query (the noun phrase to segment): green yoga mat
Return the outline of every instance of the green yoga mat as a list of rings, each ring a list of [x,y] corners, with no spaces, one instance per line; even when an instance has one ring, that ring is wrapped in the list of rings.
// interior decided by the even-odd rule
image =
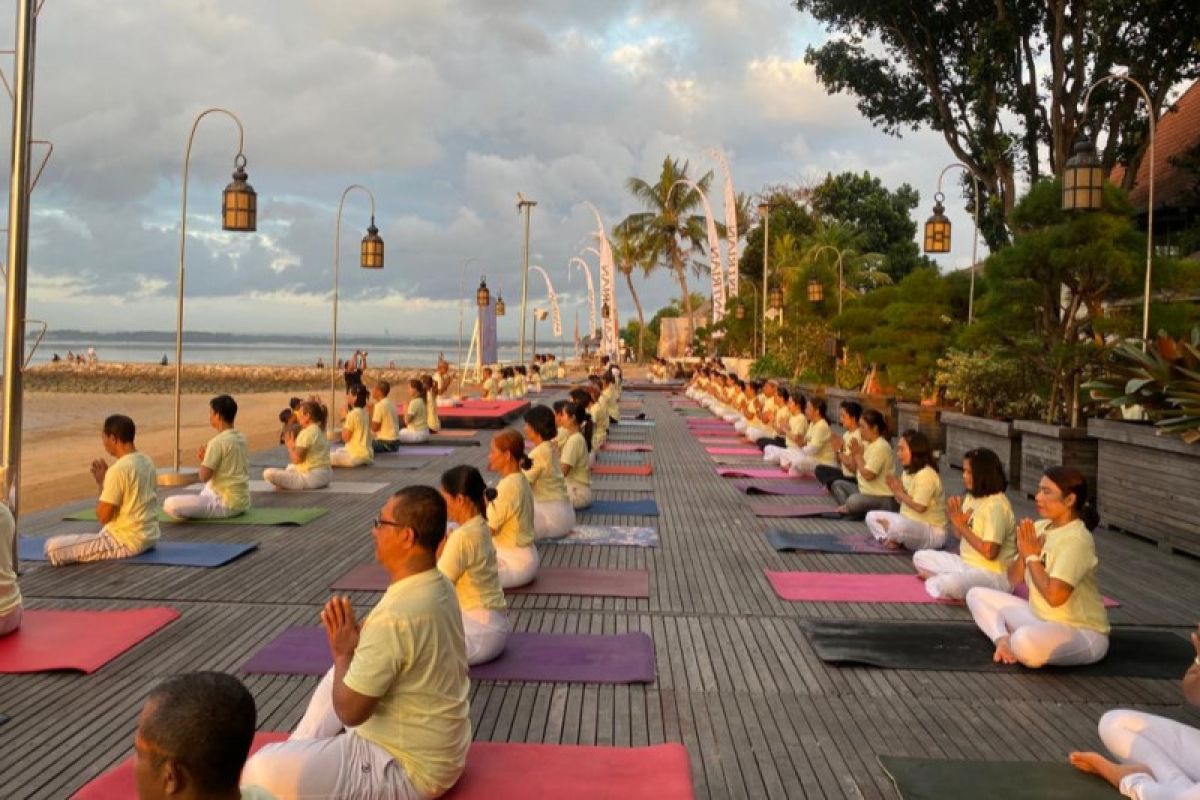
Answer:
[[[1109,784],[1096,776],[1083,773],[1066,763],[960,761],[956,760],[903,758],[879,755],[879,761],[892,780],[902,800],[960,800],[965,797],[974,800],[1117,800],[1121,796]]]
[[[166,515],[162,509],[158,510],[158,521],[163,522],[178,522],[186,524],[231,525],[288,525],[297,526],[304,525],[317,519],[328,513],[328,509],[316,507],[304,508],[270,507],[253,507],[243,514],[233,517],[217,519],[204,519],[176,520]],[[90,509],[65,515],[64,520],[75,521],[97,521],[95,511]]]

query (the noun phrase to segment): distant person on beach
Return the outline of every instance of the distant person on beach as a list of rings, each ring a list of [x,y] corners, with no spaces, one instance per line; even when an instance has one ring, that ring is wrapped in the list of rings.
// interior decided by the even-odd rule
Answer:
[[[61,358],[57,352],[52,354],[51,363],[59,363],[61,360]]]
[[[161,359],[160,362],[160,366],[168,366],[168,357],[164,354]]]
[[[202,799],[237,798],[244,800],[274,800],[258,786],[238,787],[241,772],[252,744],[256,725],[256,708],[253,696],[236,677],[219,672],[192,672],[168,678],[154,687],[142,708],[134,741],[134,779],[138,800],[163,800],[182,797]]]
[[[388,381],[382,380],[377,382],[372,390],[372,401],[368,406],[373,436],[372,446],[375,453],[396,452],[400,444],[399,438],[400,424],[398,411],[390,397],[391,386]]]
[[[326,368],[322,357],[318,357],[316,364],[316,369],[323,370]]]
[[[332,467],[356,467],[369,465],[373,462],[374,450],[372,444],[371,422],[366,410],[369,393],[365,386],[355,385],[347,393],[347,407],[341,434],[343,445],[330,453],[330,462]]]
[[[281,800],[296,798],[384,798],[411,800],[440,797],[457,782],[466,766],[471,737],[467,652],[460,608],[453,585],[437,568],[437,553],[446,534],[447,508],[441,493],[429,486],[407,486],[388,499],[372,525],[376,559],[388,574],[390,586],[365,619],[359,622],[347,596],[333,596],[320,613],[334,664],[316,686],[302,720],[286,742],[266,746],[248,760],[242,775],[242,785],[260,785]]]
[[[220,395],[210,400],[209,425],[219,432],[197,451],[200,462],[199,478],[206,483],[199,494],[183,493],[166,498],[163,503],[164,512],[175,519],[225,518],[240,515],[250,508],[249,471],[249,460],[247,444],[243,435],[234,428],[238,407],[236,401],[230,395]]]
[[[321,403],[311,399],[301,404],[295,415],[302,429],[297,433],[286,431],[284,443],[288,450],[289,464],[285,469],[269,468],[263,471],[263,479],[280,489],[289,490],[303,490],[320,489],[330,484],[331,474],[328,444],[324,429],[327,411]]]
[[[98,533],[54,536],[45,542],[45,555],[53,566],[73,563],[117,559],[135,556],[155,546],[160,535],[157,517],[156,470],[150,458],[137,450],[134,442],[136,430],[133,420],[125,415],[112,415],[105,419],[102,430],[102,441],[105,451],[116,460],[110,467],[102,458],[91,463],[91,473],[101,491],[94,511],[103,527]]]
[[[0,503],[0,637],[13,632],[20,627],[23,613],[22,596],[17,582],[16,565],[13,559],[13,546],[16,535],[16,524],[11,512],[5,504]]]
[[[94,347],[89,346],[87,350],[87,363],[90,365],[94,365],[98,363],[98,358],[97,353]]]
[[[347,391],[354,387],[362,384],[362,377],[365,366],[365,354],[356,349],[353,356],[344,363],[343,370],[343,374]]]

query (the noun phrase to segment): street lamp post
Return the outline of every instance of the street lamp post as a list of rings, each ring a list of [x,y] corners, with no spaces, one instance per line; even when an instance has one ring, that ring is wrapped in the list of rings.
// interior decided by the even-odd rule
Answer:
[[[527,311],[527,299],[530,246],[530,217],[532,207],[538,205],[536,201],[528,200],[518,192],[518,213],[524,210],[524,250],[522,284],[520,334],[519,357],[519,363],[525,364],[525,330]]]
[[[770,207],[769,202],[763,201],[758,206],[758,210],[763,223],[763,277],[762,318],[763,322],[762,355],[766,355],[766,322],[768,309],[767,305],[769,300],[768,281],[769,228],[769,217]]]
[[[750,312],[752,321],[752,338],[751,355],[754,356],[758,354],[758,331],[759,295],[756,284],[747,281],[739,284],[739,288],[742,286],[749,286],[754,295],[754,300],[750,308]],[[735,312],[735,317],[739,319],[744,318],[745,312],[745,307],[740,301]],[[765,339],[765,317],[763,320],[763,335]]]
[[[1066,163],[1063,176],[1062,209],[1067,210],[1098,210],[1102,204],[1103,173],[1093,142],[1084,135],[1076,144],[1073,157]],[[1142,330],[1142,346],[1145,351],[1149,340],[1149,319],[1152,273],[1153,239],[1153,222],[1155,191],[1155,145],[1156,127],[1155,110],[1149,94],[1140,82],[1126,75],[1110,74],[1099,79],[1089,87],[1085,95],[1081,119],[1086,119],[1092,93],[1100,84],[1111,81],[1124,81],[1135,87],[1145,101],[1148,111],[1149,133],[1149,155],[1146,254]]]
[[[341,221],[345,200],[352,191],[358,190],[366,194],[370,200],[371,214],[366,236],[362,239],[360,254],[360,267],[364,269],[382,269],[384,258],[384,241],[379,237],[375,222],[375,198],[370,190],[358,184],[352,184],[343,191],[339,202],[335,226],[331,349],[330,372],[330,385],[331,399],[329,409],[331,414],[336,407],[337,353],[337,333],[338,325]]]
[[[170,471],[161,471],[158,476],[159,486],[182,486],[194,482],[198,476],[196,471],[181,471],[181,444],[182,333],[183,329],[187,209],[191,153],[198,125],[204,118],[213,113],[223,114],[233,120],[238,130],[238,148],[234,160],[233,181],[224,189],[222,203],[222,230],[238,232],[252,232],[256,230],[257,199],[254,189],[247,183],[246,160],[243,152],[244,130],[241,120],[232,112],[223,108],[209,108],[198,114],[194,121],[187,141],[183,163],[176,324],[174,415],[172,467]]]
[[[462,350],[463,346],[463,331],[464,311],[465,289],[465,277],[467,269],[472,263],[478,260],[476,257],[470,257],[464,263],[460,276],[459,308],[458,341],[457,362],[459,369],[462,366],[463,354]]]
[[[953,162],[942,169],[938,177],[933,214],[926,222],[924,233],[924,249],[926,253],[942,254],[950,252],[951,242],[951,223],[944,213],[942,186],[943,179],[947,172],[954,169],[962,169],[972,178],[974,187],[973,220],[974,225],[970,271],[970,283],[968,307],[968,324],[972,324],[976,280],[977,248],[979,236],[979,212],[982,199],[980,191],[980,179],[974,170],[960,162]]]

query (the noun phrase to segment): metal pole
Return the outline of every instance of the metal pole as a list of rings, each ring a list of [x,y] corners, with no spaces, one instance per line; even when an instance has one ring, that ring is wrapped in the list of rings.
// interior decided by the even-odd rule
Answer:
[[[358,184],[352,184],[343,191],[339,202],[335,225],[335,236],[333,282],[332,336],[331,338],[330,383],[331,399],[329,409],[330,414],[334,413],[336,406],[337,346],[338,311],[339,301],[340,245],[340,235],[342,215],[346,197],[353,190],[357,189],[366,193],[370,199],[372,220],[375,215],[375,198],[370,190]]]
[[[533,321],[533,326],[532,331],[533,335],[532,340],[532,353],[536,355],[537,351],[536,342],[537,344],[537,324],[538,320],[535,314]]]
[[[767,307],[769,295],[768,286],[768,264],[769,242],[769,212],[763,216],[764,232],[763,261],[763,280],[762,317],[763,321],[762,354],[765,357],[767,351],[766,346],[766,335]]]
[[[519,196],[518,208],[525,211],[524,230],[524,249],[522,287],[519,357],[519,363],[525,364],[525,338],[527,306],[528,275],[529,267],[530,225],[531,208],[536,205],[535,201],[527,200]]]
[[[15,520],[19,513],[19,478],[23,400],[24,334],[27,289],[26,284],[28,248],[29,200],[29,154],[32,123],[32,85],[36,28],[34,0],[17,0],[14,87],[11,144],[7,256],[7,283],[3,388],[3,475],[5,499]],[[18,564],[18,538],[13,537],[13,567]]]
[[[842,313],[843,309],[844,281],[843,258],[843,250],[837,250],[838,288],[838,311],[839,317]]]
[[[945,166],[939,174],[937,185],[937,193],[941,193],[943,179],[947,172],[953,169],[960,169],[967,173],[972,178],[974,190],[974,202],[973,215],[974,225],[971,263],[969,269],[970,274],[969,278],[970,284],[968,306],[968,325],[972,324],[976,280],[977,248],[979,236],[979,209],[981,201],[981,186],[979,176],[968,166],[961,162],[954,162]]]
[[[466,260],[463,266],[460,276],[460,289],[458,309],[459,313],[457,364],[461,366],[463,362],[462,346],[463,342],[464,299],[465,295],[465,277],[466,271],[470,264],[478,260],[476,257],[471,257]]]

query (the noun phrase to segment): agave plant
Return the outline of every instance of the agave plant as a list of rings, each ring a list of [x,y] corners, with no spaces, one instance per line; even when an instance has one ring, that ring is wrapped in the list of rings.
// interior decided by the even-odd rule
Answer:
[[[1161,332],[1144,353],[1137,343],[1127,342],[1116,347],[1104,378],[1087,383],[1084,387],[1101,404],[1115,409],[1140,406],[1163,434],[1181,436],[1186,443],[1200,442],[1200,325],[1186,338],[1175,339]]]

